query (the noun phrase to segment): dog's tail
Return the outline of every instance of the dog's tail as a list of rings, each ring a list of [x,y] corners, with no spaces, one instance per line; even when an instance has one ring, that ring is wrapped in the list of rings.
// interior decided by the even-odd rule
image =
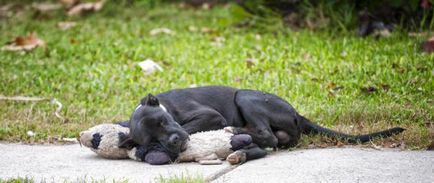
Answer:
[[[399,134],[405,130],[404,128],[396,127],[382,131],[368,134],[360,135],[350,135],[339,132],[329,129],[320,126],[312,122],[306,118],[300,115],[300,118],[303,125],[303,133],[306,134],[312,133],[315,134],[323,134],[329,137],[335,138],[346,141],[350,143],[355,143],[360,142],[362,143],[367,142],[375,138],[386,138],[391,136],[395,134]]]

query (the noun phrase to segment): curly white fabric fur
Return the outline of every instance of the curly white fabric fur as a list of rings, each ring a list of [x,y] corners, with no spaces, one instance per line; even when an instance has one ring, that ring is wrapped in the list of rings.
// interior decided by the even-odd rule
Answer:
[[[190,140],[187,144],[186,151],[180,153],[177,160],[182,162],[195,161],[208,160],[225,159],[229,154],[233,152],[231,149],[231,138],[234,134],[224,131],[226,130],[213,130],[215,131],[210,131],[195,133],[190,136]]]

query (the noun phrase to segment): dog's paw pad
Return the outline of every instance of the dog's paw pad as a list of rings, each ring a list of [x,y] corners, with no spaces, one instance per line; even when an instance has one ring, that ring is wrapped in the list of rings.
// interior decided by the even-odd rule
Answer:
[[[226,159],[229,163],[233,165],[236,164],[244,163],[246,160],[246,154],[244,152],[238,151],[234,151],[236,152],[231,153]]]

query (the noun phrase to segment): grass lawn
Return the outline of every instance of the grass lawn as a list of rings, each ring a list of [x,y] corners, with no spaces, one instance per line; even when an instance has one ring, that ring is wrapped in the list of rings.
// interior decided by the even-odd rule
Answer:
[[[210,10],[196,9],[181,9],[174,5],[163,5],[153,8],[137,5],[126,8],[109,2],[100,12],[80,18],[68,18],[60,12],[50,17],[34,18],[33,13],[25,12],[13,18],[0,20],[0,42],[4,43],[18,36],[33,32],[48,43],[46,49],[39,48],[27,53],[0,51],[0,96],[32,96],[56,98],[63,104],[61,113],[67,120],[61,120],[54,115],[56,107],[48,102],[32,102],[0,101],[0,140],[14,142],[42,142],[54,137],[76,137],[80,131],[96,124],[126,120],[140,99],[148,93],[157,93],[172,89],[192,86],[219,85],[256,89],[276,94],[287,100],[302,114],[314,121],[331,128],[354,134],[370,132],[398,125],[408,129],[405,133],[391,138],[390,143],[404,143],[407,149],[424,149],[430,142],[430,133],[434,120],[434,55],[420,53],[419,44],[424,38],[409,37],[407,33],[395,32],[389,37],[378,39],[372,37],[361,38],[352,33],[304,30],[295,32],[288,29],[269,31],[231,26],[227,23],[231,16],[229,6],[220,6]],[[149,58],[162,65],[164,71],[145,76],[136,63]],[[75,21],[77,26],[65,31],[55,27],[59,21]],[[175,35],[161,34],[152,37],[149,32],[153,29],[163,27],[171,29]],[[301,146],[320,141],[319,137],[304,138]],[[257,61],[252,67],[245,63],[249,58]],[[29,129],[37,134],[32,137],[26,135]],[[201,31],[204,27],[211,31]]]

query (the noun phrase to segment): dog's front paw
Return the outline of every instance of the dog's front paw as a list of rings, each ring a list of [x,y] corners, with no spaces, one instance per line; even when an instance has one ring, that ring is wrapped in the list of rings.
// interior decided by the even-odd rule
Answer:
[[[229,133],[236,134],[236,128],[231,126],[228,126],[224,128],[225,132]]]

